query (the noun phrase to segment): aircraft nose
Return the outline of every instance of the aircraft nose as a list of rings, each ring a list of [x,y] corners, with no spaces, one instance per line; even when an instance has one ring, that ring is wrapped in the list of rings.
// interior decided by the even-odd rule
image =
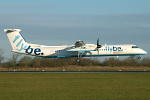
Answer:
[[[142,52],[144,56],[145,54],[146,56],[147,52],[143,50]]]

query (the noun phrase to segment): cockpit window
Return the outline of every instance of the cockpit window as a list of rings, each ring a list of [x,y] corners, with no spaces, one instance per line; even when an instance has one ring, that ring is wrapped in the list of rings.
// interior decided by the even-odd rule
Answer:
[[[138,46],[132,46],[132,48],[138,48]]]

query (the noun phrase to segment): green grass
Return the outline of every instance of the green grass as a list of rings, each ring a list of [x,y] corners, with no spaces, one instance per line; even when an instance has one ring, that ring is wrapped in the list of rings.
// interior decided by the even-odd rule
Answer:
[[[0,100],[149,100],[150,98],[150,74],[146,73],[1,73],[0,76]]]
[[[56,67],[43,67],[37,68],[33,67],[29,67],[25,66],[27,67],[23,66],[25,67],[7,67],[9,68],[5,67],[0,67],[0,71],[15,71],[13,70],[18,71],[44,71],[42,70],[47,71],[65,71],[63,70],[68,71],[121,71],[119,70],[124,71],[150,71],[150,67],[138,66],[124,66],[120,67],[114,66],[116,67],[102,66],[72,66]]]

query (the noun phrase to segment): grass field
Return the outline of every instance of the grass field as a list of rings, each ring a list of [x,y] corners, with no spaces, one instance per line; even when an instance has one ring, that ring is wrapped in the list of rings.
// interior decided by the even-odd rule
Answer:
[[[66,66],[62,67],[43,67],[39,68],[33,67],[7,67],[9,68],[5,67],[7,68],[3,67],[0,67],[0,71],[150,71],[150,67],[138,66],[132,66],[134,67],[128,66],[124,66],[120,67],[114,66],[116,67],[102,66]]]
[[[0,100],[150,100],[150,74],[146,73],[1,73],[0,76]]]

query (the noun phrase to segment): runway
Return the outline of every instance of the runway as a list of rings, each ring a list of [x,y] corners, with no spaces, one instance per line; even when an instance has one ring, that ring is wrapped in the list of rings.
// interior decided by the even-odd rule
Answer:
[[[0,71],[0,73],[150,73],[150,71]]]

